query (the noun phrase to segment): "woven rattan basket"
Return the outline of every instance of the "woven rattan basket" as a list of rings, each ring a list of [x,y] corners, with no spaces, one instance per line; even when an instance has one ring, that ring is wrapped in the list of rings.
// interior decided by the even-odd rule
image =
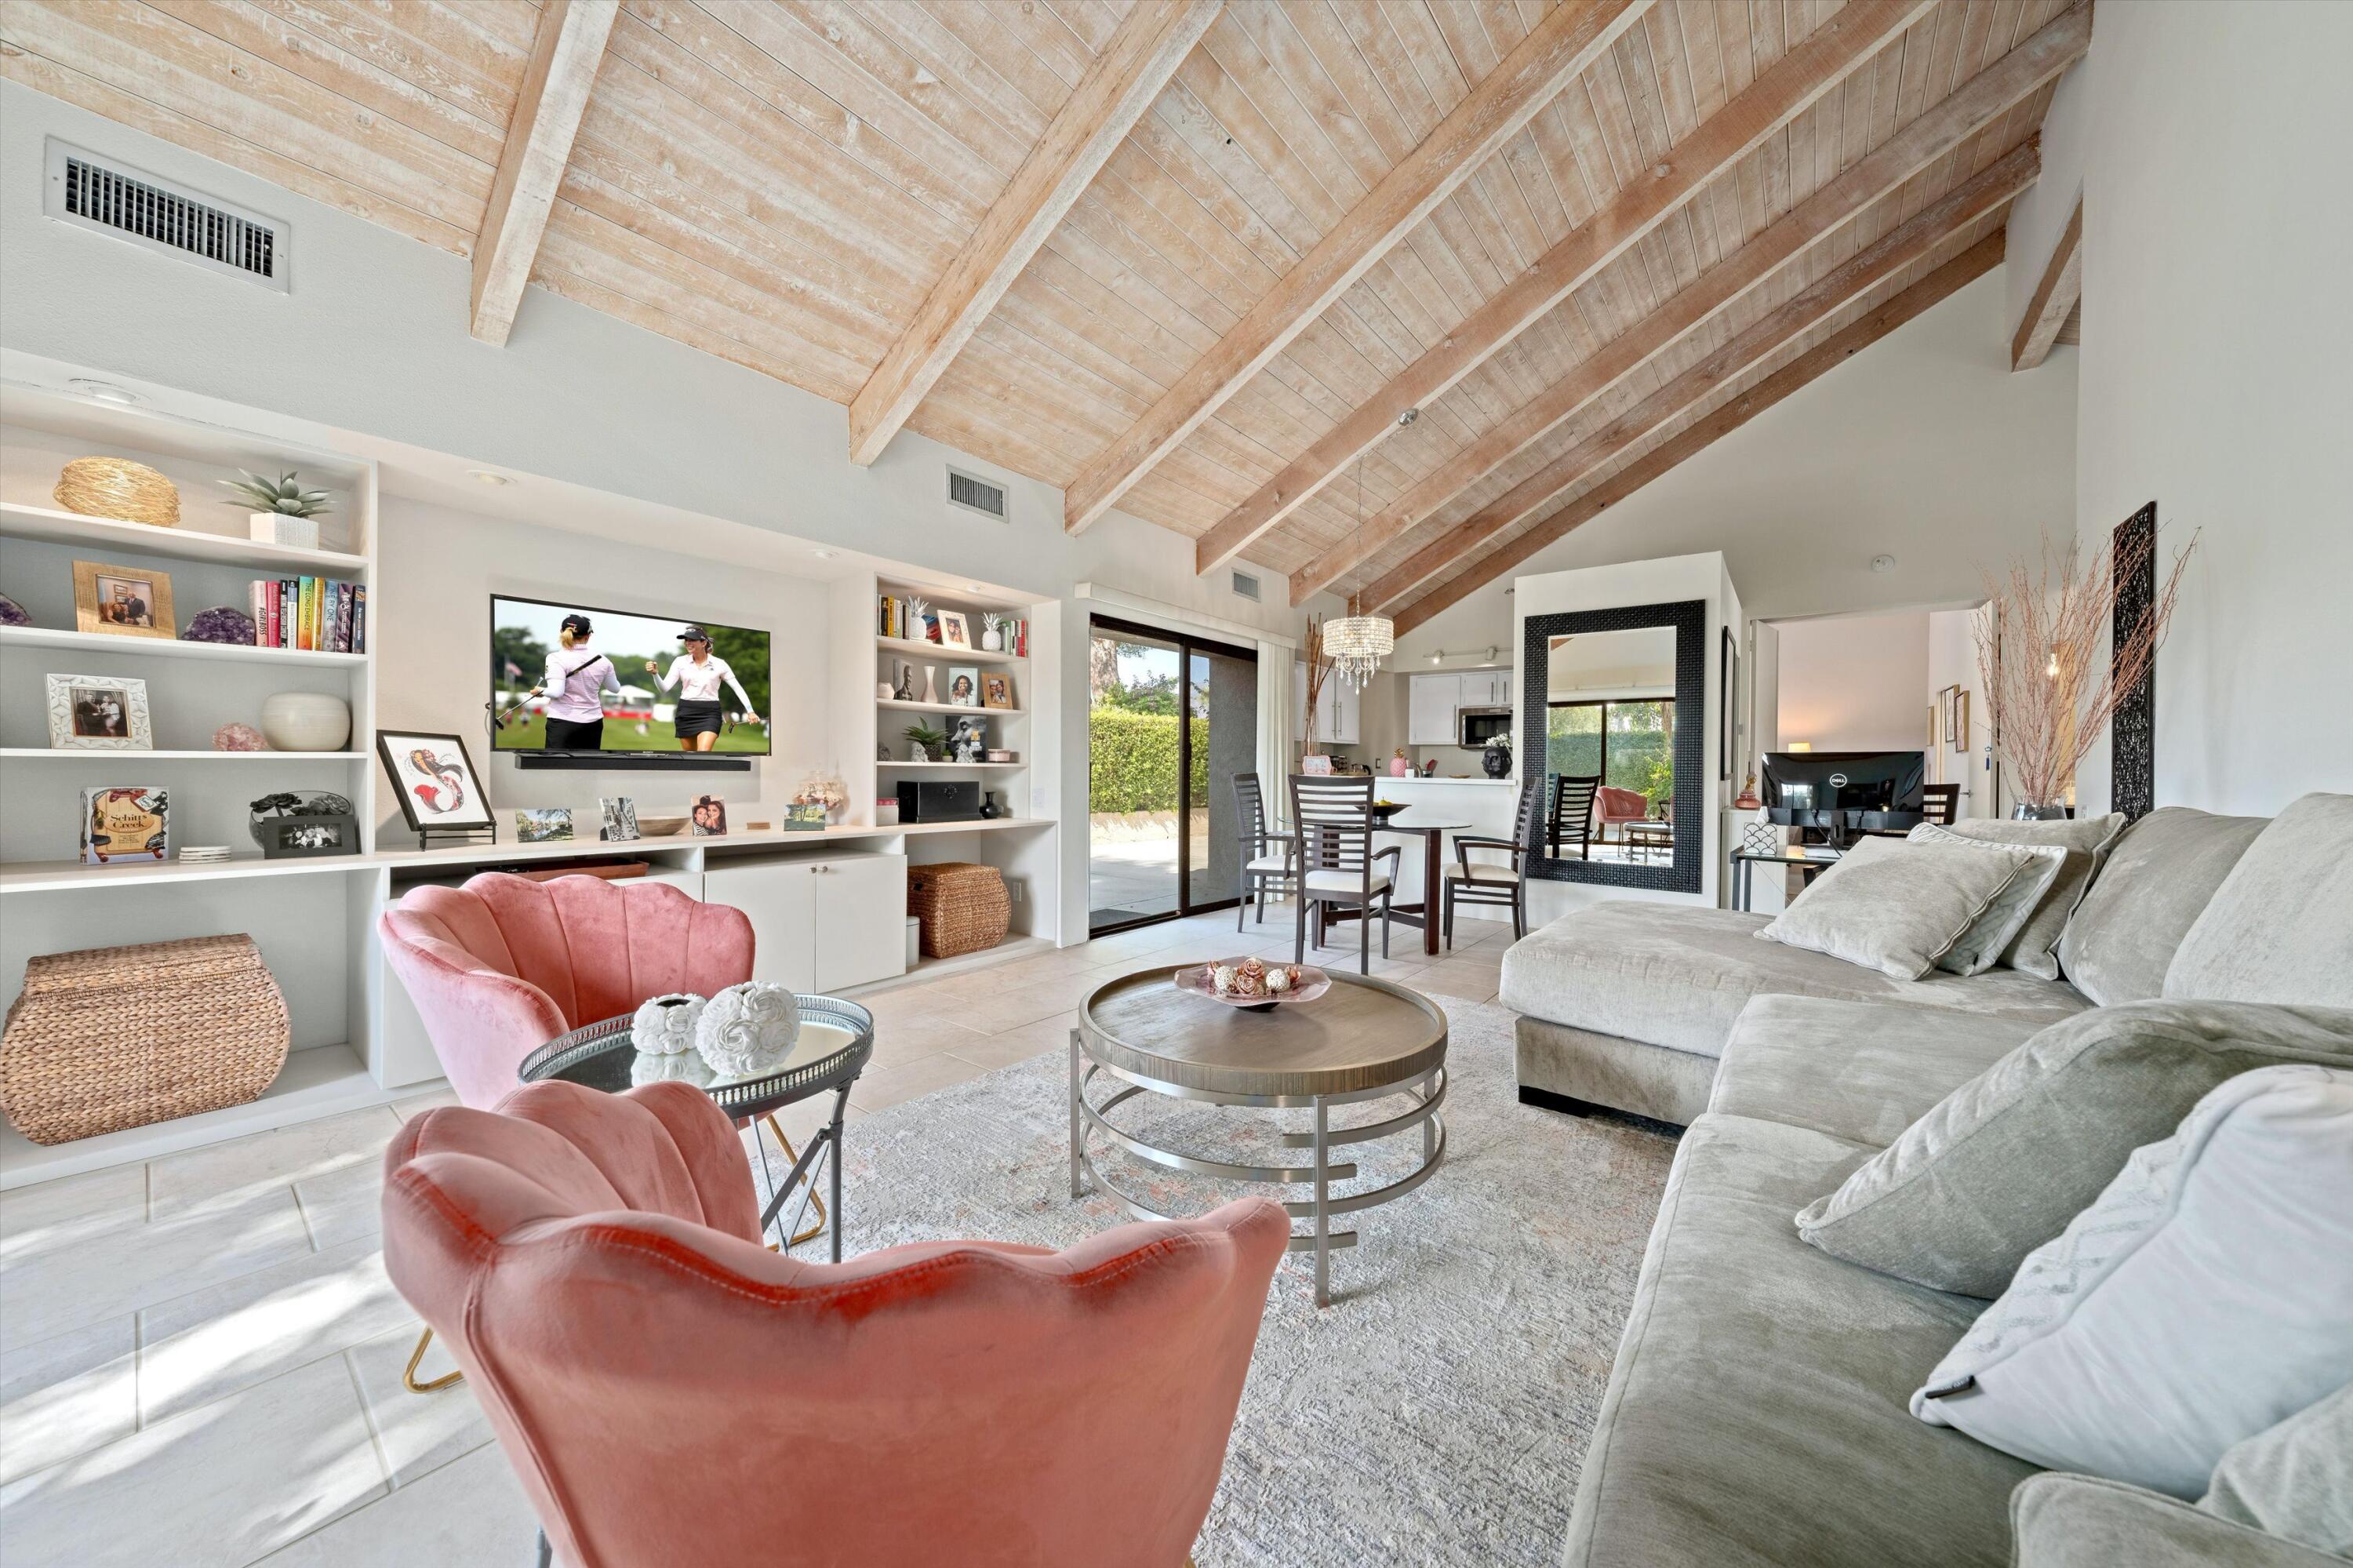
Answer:
[[[163,473],[139,463],[113,457],[85,457],[67,462],[52,495],[63,509],[81,514],[173,527],[180,521],[180,499],[174,484]]]
[[[290,1035],[284,1000],[250,937],[241,934],[38,956],[27,960],[23,992],[10,1007],[0,1044],[0,1108],[25,1137],[46,1146],[252,1101],[273,1082],[284,1062]]]
[[[1009,928],[1009,900],[1001,872],[995,866],[967,863],[941,863],[909,867],[907,913],[919,917],[921,954],[929,958],[947,958],[988,948],[1003,941]]]

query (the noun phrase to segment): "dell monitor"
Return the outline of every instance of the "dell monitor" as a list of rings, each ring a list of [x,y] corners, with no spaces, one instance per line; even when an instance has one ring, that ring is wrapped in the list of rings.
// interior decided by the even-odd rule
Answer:
[[[1766,753],[1762,762],[1762,800],[1771,821],[1828,831],[1834,842],[1842,842],[1845,832],[1864,829],[1906,829],[1924,820],[1926,758],[1923,751]]]

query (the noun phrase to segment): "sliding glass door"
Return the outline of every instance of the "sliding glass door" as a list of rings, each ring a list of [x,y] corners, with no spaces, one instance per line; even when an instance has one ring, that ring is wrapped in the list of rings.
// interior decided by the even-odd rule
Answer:
[[[1642,792],[1654,811],[1672,795],[1673,700],[1670,698],[1557,702],[1548,704],[1546,772],[1576,778],[1599,777],[1603,785]]]
[[[1258,658],[1249,650],[1097,616],[1092,622],[1090,651],[1090,927],[1092,935],[1233,905],[1239,895],[1240,833],[1231,779],[1256,766]]]

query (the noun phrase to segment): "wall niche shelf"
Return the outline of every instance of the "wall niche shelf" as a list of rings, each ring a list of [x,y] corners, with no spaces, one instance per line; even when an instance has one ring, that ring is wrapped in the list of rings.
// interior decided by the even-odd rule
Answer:
[[[23,760],[72,760],[83,762],[130,763],[141,761],[231,761],[253,763],[371,761],[366,754],[353,752],[235,751],[185,749],[122,750],[58,749],[36,747],[0,747],[0,759]]]
[[[875,700],[879,708],[909,711],[966,714],[986,717],[1020,717],[1029,710],[1019,706],[1009,708],[987,708],[940,702],[906,701],[893,698]]]
[[[49,649],[94,656],[190,659],[275,665],[311,665],[356,670],[368,665],[370,654],[284,649],[85,632],[51,628],[0,626],[0,650],[16,647]],[[369,607],[372,627],[377,608],[372,594]]]
[[[189,527],[167,527],[131,521],[99,518],[42,506],[0,500],[0,530],[8,536],[110,552],[139,554],[254,568],[289,569],[298,576],[363,577],[367,569],[366,557],[342,552],[272,544]]]
[[[881,652],[941,663],[1002,663],[1019,664],[1028,662],[1026,656],[999,652],[952,648],[937,643],[877,636],[875,641]]]

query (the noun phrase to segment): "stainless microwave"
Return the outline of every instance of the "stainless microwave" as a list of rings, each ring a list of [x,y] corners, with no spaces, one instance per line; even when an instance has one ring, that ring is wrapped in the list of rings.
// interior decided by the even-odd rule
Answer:
[[[1462,747],[1482,750],[1493,740],[1500,738],[1508,743],[1511,737],[1514,715],[1508,707],[1469,708],[1458,709],[1459,743]]]

